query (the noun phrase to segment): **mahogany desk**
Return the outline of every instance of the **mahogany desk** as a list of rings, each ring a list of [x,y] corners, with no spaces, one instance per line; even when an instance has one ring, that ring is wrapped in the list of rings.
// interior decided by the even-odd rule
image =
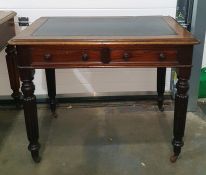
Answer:
[[[8,40],[15,36],[15,29],[14,20],[14,16],[16,16],[16,13],[12,11],[0,11],[0,52],[7,44]],[[21,94],[19,91],[20,85],[19,74],[16,61],[15,54],[10,54],[12,55],[7,55],[6,59],[10,83],[11,88],[13,91],[12,95],[11,95],[14,99],[17,106],[21,105],[20,104],[20,98]],[[8,46],[7,51],[8,52],[16,52],[14,51],[16,50],[8,48],[11,46]]]
[[[171,17],[155,16],[149,17],[43,17],[37,20],[24,31],[9,41],[10,45],[7,50],[8,57],[14,56],[15,52],[11,51],[16,47],[17,53],[18,66],[22,83],[22,91],[24,95],[24,108],[26,127],[29,144],[28,148],[31,152],[32,157],[35,162],[40,162],[39,152],[40,146],[38,140],[39,134],[36,101],[34,93],[35,87],[33,83],[34,73],[34,69],[45,69],[47,77],[48,93],[50,100],[52,112],[55,112],[55,97],[56,93],[55,86],[55,68],[62,68],[134,68],[145,67],[152,68],[156,67],[158,71],[157,77],[158,83],[157,89],[158,93],[159,108],[162,110],[163,98],[165,79],[165,71],[166,67],[176,67],[178,71],[177,93],[175,97],[174,126],[174,137],[172,142],[174,153],[170,160],[175,162],[181,151],[185,126],[188,98],[187,92],[189,87],[188,82],[190,76],[193,45],[199,42],[187,31],[183,28]]]

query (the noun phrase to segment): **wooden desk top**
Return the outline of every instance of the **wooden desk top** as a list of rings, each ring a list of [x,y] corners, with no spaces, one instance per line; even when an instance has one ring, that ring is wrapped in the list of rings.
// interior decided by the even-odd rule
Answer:
[[[0,11],[0,24],[2,24],[7,21],[14,17],[15,15],[16,17],[16,12],[10,11]]]
[[[177,23],[172,17],[156,16],[143,16],[139,17],[42,17],[37,20],[30,26],[25,30],[8,42],[13,45],[40,45],[38,44],[52,45],[91,44],[158,44],[180,44],[191,45],[199,43],[191,34]]]

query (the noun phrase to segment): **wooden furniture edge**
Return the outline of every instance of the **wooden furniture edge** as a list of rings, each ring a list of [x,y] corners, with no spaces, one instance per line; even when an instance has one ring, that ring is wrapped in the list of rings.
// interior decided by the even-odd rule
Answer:
[[[2,19],[0,20],[0,24],[2,24],[11,19],[17,15],[17,13],[13,11],[6,11],[4,11],[9,13],[9,14]],[[12,12],[10,13],[8,12]]]

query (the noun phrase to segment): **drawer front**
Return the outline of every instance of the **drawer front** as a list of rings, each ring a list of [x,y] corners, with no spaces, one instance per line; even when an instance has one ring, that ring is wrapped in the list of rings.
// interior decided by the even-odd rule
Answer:
[[[74,62],[75,63],[80,62],[78,63],[83,63],[88,61],[93,62],[100,62],[100,51],[98,50],[92,49],[94,50],[88,49],[61,49],[43,48],[33,48],[31,53],[32,62],[35,63],[42,63],[40,62],[49,63],[66,63],[66,62],[70,63]]]
[[[131,66],[137,67],[142,65],[147,66],[155,66],[159,65],[161,66],[165,64],[167,66],[177,65],[177,50],[173,48],[169,49],[140,49],[106,48],[87,48],[83,47],[77,48],[64,48],[42,47],[43,48],[37,47],[32,47],[31,52],[32,66],[45,65],[68,65],[68,67],[83,67],[86,65],[90,66],[97,66],[95,67],[102,66],[109,67],[114,66],[118,67]]]
[[[166,51],[158,50],[114,50],[111,52],[112,62],[146,62],[144,63],[151,62],[159,62],[157,63],[166,62],[176,62],[177,58],[177,51],[175,50],[164,50]]]

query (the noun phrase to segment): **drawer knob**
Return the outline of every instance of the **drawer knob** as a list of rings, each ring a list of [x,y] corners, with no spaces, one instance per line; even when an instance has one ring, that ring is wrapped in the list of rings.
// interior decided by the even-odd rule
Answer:
[[[87,61],[89,58],[88,54],[84,53],[82,56],[82,60],[85,61]]]
[[[52,55],[48,53],[47,52],[44,56],[44,58],[46,61],[50,61],[52,57]]]
[[[123,56],[123,59],[126,61],[128,61],[130,57],[130,54],[126,52],[125,52]]]
[[[166,58],[165,54],[164,53],[160,53],[159,57],[161,61],[162,60],[165,60]]]
[[[110,54],[110,49],[108,48],[102,48],[101,51],[101,59],[102,63],[107,64],[111,61]]]

